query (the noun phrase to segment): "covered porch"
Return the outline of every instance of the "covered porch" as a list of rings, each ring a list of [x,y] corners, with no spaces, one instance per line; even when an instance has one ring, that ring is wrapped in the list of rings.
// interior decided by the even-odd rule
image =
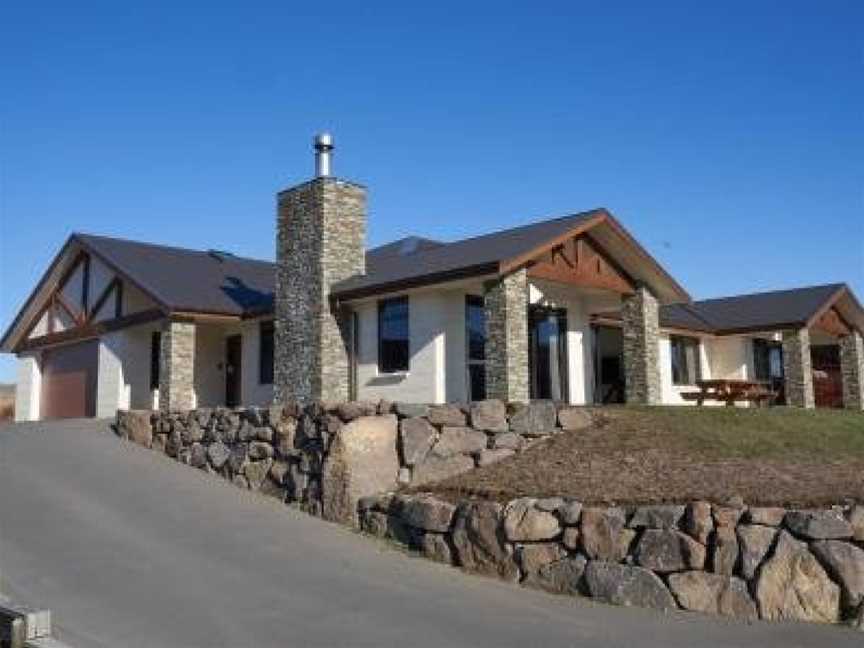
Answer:
[[[272,318],[248,320],[199,317],[166,319],[159,328],[152,333],[150,341],[150,387],[153,391],[154,406],[164,410],[192,409],[202,407],[268,406],[273,400],[273,363],[274,331]]]
[[[485,296],[487,396],[508,401],[545,399],[581,404],[615,401],[658,405],[661,401],[659,305],[689,299],[689,295],[609,215],[558,238],[502,265],[500,278],[488,283]],[[616,335],[594,327],[594,315],[615,310],[623,315]]]

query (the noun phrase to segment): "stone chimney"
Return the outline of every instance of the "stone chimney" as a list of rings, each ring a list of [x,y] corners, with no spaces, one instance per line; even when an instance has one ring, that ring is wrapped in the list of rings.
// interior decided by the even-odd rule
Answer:
[[[276,403],[348,400],[349,395],[350,319],[347,312],[330,301],[330,289],[334,283],[365,271],[366,192],[365,187],[331,176],[333,139],[328,133],[315,136],[316,178],[279,193],[277,197],[277,268],[275,302],[275,352],[274,399]]]

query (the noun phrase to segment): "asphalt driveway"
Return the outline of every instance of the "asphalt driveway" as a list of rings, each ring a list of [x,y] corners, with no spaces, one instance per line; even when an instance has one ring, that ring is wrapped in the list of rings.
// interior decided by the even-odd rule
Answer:
[[[447,646],[710,647],[792,647],[861,646],[862,635],[847,629],[794,624],[742,624],[686,613],[663,615],[647,610],[614,608],[579,599],[552,596],[477,577],[400,553],[384,544],[324,522],[115,438],[105,423],[74,421],[60,423],[0,425],[0,588],[17,601],[51,609],[61,638],[78,647],[122,647]]]

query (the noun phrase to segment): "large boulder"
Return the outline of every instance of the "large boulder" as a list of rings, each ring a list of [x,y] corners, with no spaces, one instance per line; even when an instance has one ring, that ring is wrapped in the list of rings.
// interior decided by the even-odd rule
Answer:
[[[591,415],[585,408],[577,407],[564,407],[558,411],[558,423],[560,427],[567,431],[577,431],[593,426],[593,420]]]
[[[687,505],[683,520],[682,529],[703,545],[707,544],[713,530],[714,526],[713,518],[711,512],[711,506],[708,502],[700,501],[696,501]]]
[[[508,580],[515,580],[518,571],[511,547],[504,538],[502,508],[499,504],[491,502],[472,502],[461,505],[457,511],[452,534],[452,539],[456,552],[458,564],[469,571],[498,576]]]
[[[230,455],[230,450],[220,441],[215,441],[208,446],[207,451],[207,455],[210,462],[214,469],[218,470],[221,469],[228,459]]]
[[[584,556],[577,555],[572,557],[564,557],[558,560],[540,566],[536,572],[528,573],[523,581],[524,585],[541,589],[554,593],[575,595],[580,593],[582,579],[587,562]]]
[[[118,431],[132,442],[145,447],[150,448],[153,442],[153,427],[151,423],[152,412],[148,410],[119,410],[117,413],[117,421]]]
[[[599,560],[616,562],[622,560],[626,554],[626,549],[633,534],[632,530],[625,529],[625,516],[622,509],[611,507],[586,507],[581,511],[580,533],[583,550],[589,558]]]
[[[475,462],[470,456],[458,455],[447,458],[441,458],[430,454],[421,464],[414,466],[411,483],[416,486],[438,481],[467,472],[475,468]]]
[[[684,505],[648,505],[646,506],[639,506],[635,511],[628,525],[632,528],[671,529],[677,528],[678,524],[684,513],[685,509]]]
[[[852,537],[853,529],[840,512],[831,510],[819,510],[817,511],[789,511],[784,518],[784,524],[795,535],[809,539],[817,540],[826,539],[843,539]]]
[[[246,463],[244,467],[244,474],[248,481],[250,488],[256,490],[261,487],[271,468],[274,460],[269,458],[258,461],[251,461]]]
[[[844,605],[849,608],[857,608],[864,600],[864,550],[850,543],[832,540],[814,542],[810,547],[811,550],[834,578],[841,585]]]
[[[542,567],[565,558],[567,554],[566,550],[557,543],[530,543],[517,546],[516,552],[516,558],[521,568],[522,572],[526,577],[535,576]]]
[[[428,531],[443,533],[449,530],[456,508],[453,504],[436,498],[430,495],[419,495],[421,496],[402,497],[398,498],[397,505],[402,519],[411,526]]]
[[[466,415],[460,408],[454,405],[438,405],[430,407],[427,417],[429,422],[436,426],[460,427],[466,425]]]
[[[785,509],[778,507],[750,507],[747,512],[746,518],[749,523],[754,524],[777,527],[781,524],[786,513]]]
[[[855,505],[851,510],[849,516],[849,522],[853,532],[853,539],[859,542],[864,542],[864,505]]]
[[[409,467],[423,462],[432,446],[437,433],[434,427],[423,417],[404,418],[399,424],[399,446],[403,463]]]
[[[524,445],[524,439],[519,435],[512,432],[504,432],[493,435],[492,439],[492,447],[495,449],[501,449],[518,450]]]
[[[662,610],[672,610],[677,608],[674,598],[658,576],[647,569],[593,560],[588,562],[585,572],[586,587],[591,596],[602,601],[618,605],[644,607]]]
[[[762,618],[770,620],[790,620],[832,623],[838,621],[840,608],[840,589],[831,579],[804,543],[797,541],[785,530],[781,530],[773,556],[762,566],[757,580],[755,593]]]
[[[697,571],[672,574],[669,578],[669,586],[678,602],[684,609],[722,615],[747,620],[755,620],[758,616],[756,606],[748,592],[746,583],[742,579]]]
[[[700,570],[704,567],[706,548],[685,534],[674,530],[654,529],[646,529],[638,543],[635,557],[638,564],[643,567],[661,573],[688,570]]]
[[[553,401],[535,401],[523,406],[510,416],[510,430],[524,436],[545,436],[550,434],[555,430],[557,418],[557,409]]]
[[[486,400],[472,403],[470,410],[470,423],[472,427],[478,430],[492,432],[506,432],[509,428],[507,421],[507,417],[506,408],[503,402],[499,400]]]
[[[753,525],[738,525],[737,532],[739,541],[741,558],[741,574],[748,580],[752,578],[769,551],[777,533],[777,529],[771,526]]]
[[[431,451],[432,455],[442,458],[447,458],[459,454],[471,454],[486,448],[487,444],[487,437],[485,433],[468,427],[448,427],[444,426],[438,439]]]
[[[718,526],[715,530],[712,541],[711,567],[711,571],[718,574],[729,575],[733,574],[738,561],[739,553],[739,545],[736,531],[734,526]]]
[[[541,510],[534,506],[534,499],[524,498],[510,502],[505,510],[504,528],[507,539],[516,542],[526,542],[548,540],[555,538],[561,533],[561,527],[557,516],[550,512]]]
[[[397,489],[396,481],[400,466],[397,454],[397,418],[393,415],[381,416],[364,416],[353,420],[344,426],[333,441],[322,469],[322,516],[327,519],[357,526],[357,504],[361,497]]]

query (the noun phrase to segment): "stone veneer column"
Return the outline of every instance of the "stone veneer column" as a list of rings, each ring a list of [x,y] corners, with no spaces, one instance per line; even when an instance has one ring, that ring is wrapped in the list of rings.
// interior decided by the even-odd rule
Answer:
[[[528,300],[528,288],[527,271],[522,269],[504,277],[494,283],[485,293],[486,340],[485,355],[487,399],[500,399],[506,402],[527,402],[529,397],[528,326],[527,316]]]
[[[864,410],[864,341],[860,332],[854,331],[840,339],[840,355],[843,391],[843,399],[844,407],[857,410]]]
[[[161,335],[159,386],[159,407],[162,411],[191,409],[195,408],[194,385],[194,373],[196,324],[187,322],[168,321],[163,328]]]
[[[804,328],[797,330],[782,331],[782,344],[785,385],[785,397],[788,405],[806,408],[814,408],[815,404],[810,346],[810,337],[808,328]]]
[[[330,288],[334,283],[365,271],[366,190],[361,186],[331,177],[320,177],[278,194],[277,230],[277,266],[275,308],[274,400],[278,403],[293,402],[306,403],[319,400],[344,401],[349,398],[349,312],[331,305]]]
[[[625,378],[625,395],[627,404],[659,404],[661,400],[661,384],[659,358],[659,305],[655,296],[645,286],[639,286],[633,295],[625,296],[622,301],[623,355]]]

